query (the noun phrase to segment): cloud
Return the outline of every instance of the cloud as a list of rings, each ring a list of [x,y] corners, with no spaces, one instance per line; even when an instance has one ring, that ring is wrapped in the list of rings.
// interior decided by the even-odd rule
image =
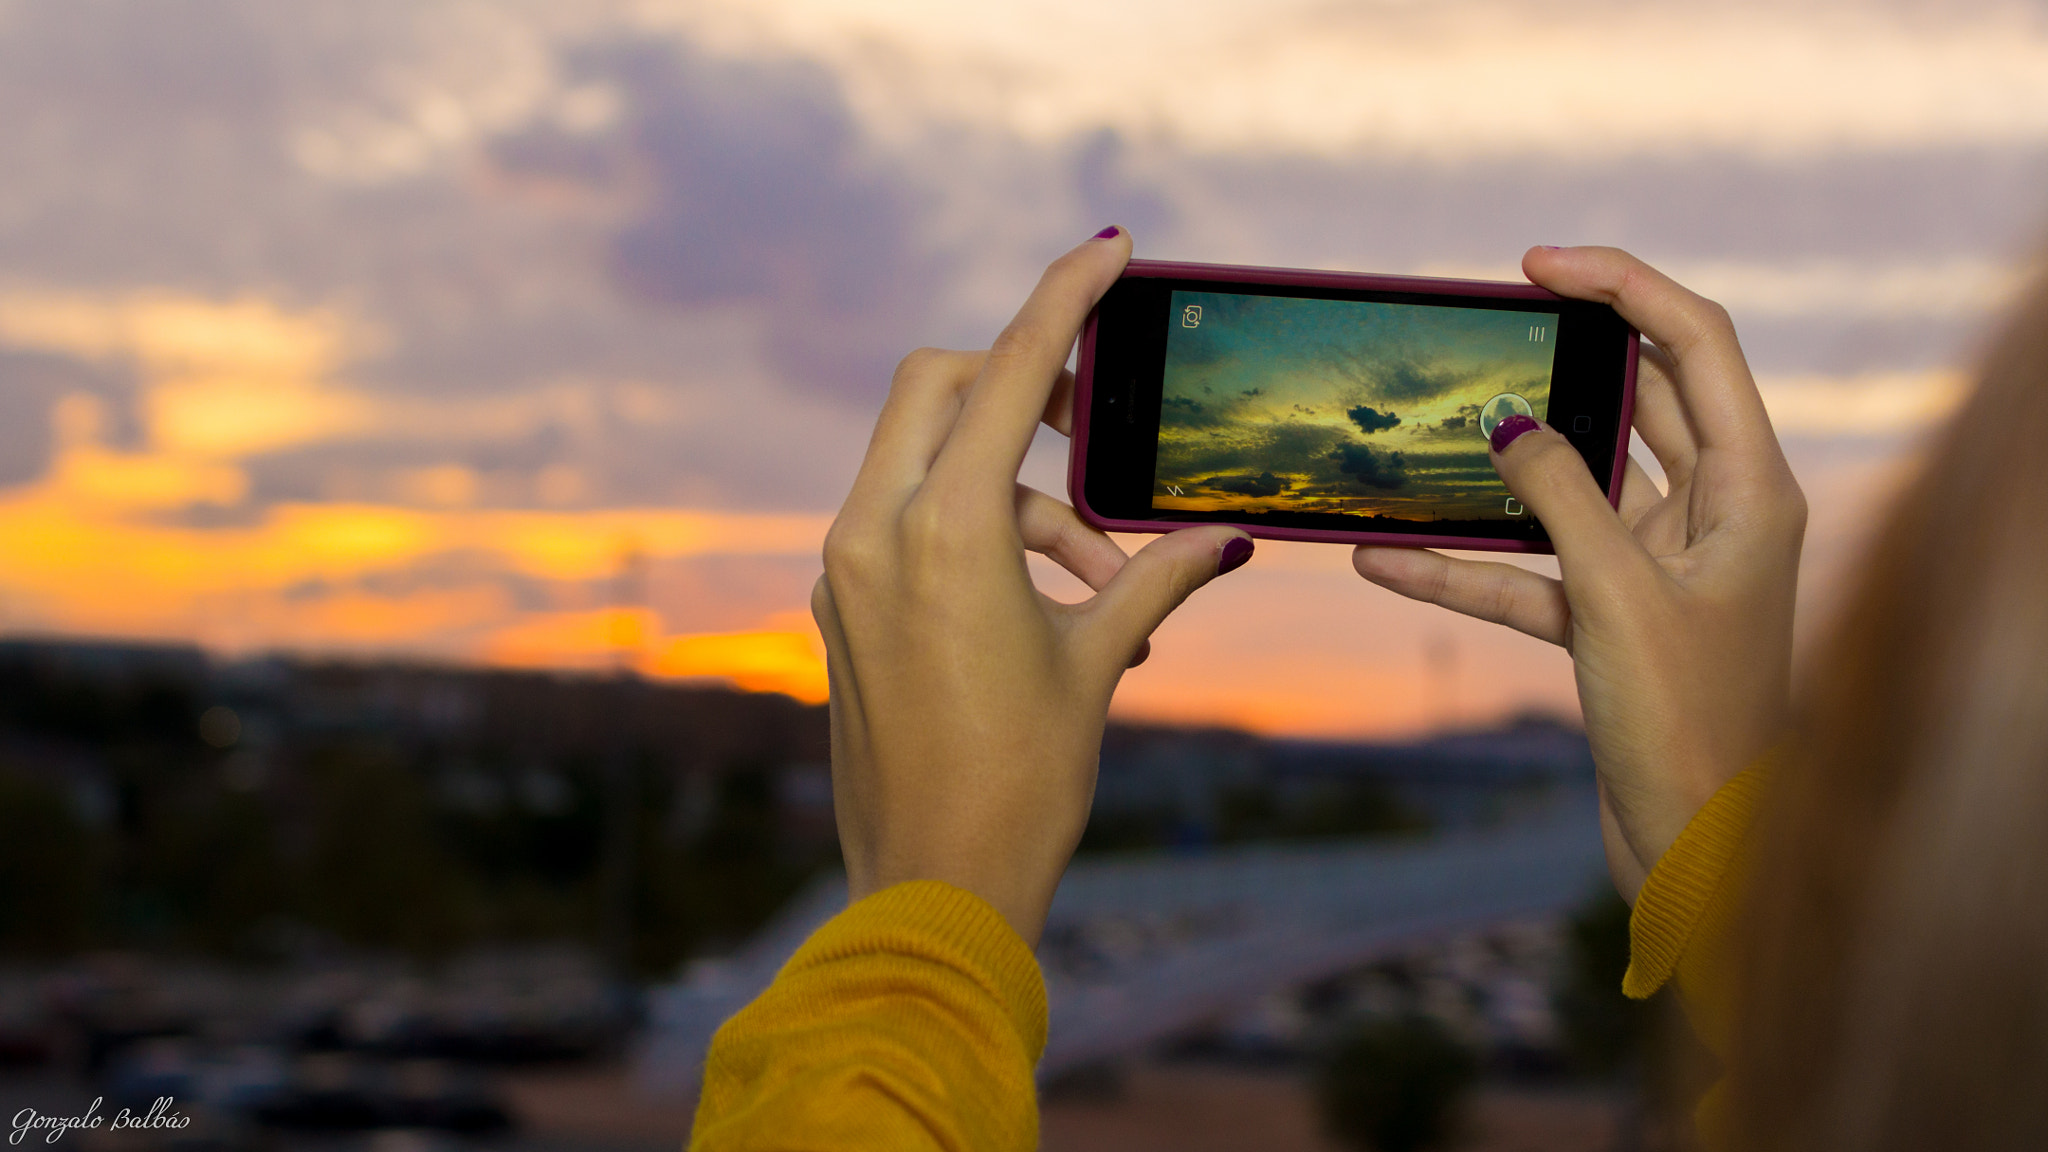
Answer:
[[[1464,429],[1471,418],[1465,415],[1458,415],[1443,418],[1439,423],[1439,427],[1444,430],[1455,431]]]
[[[942,275],[913,229],[926,197],[921,190],[871,152],[833,77],[814,63],[724,60],[688,48],[633,45],[582,54],[581,69],[620,88],[625,109],[615,142],[625,155],[613,169],[643,185],[644,208],[613,239],[611,265],[621,285],[640,297],[682,307],[748,305],[767,318],[769,346],[793,382],[819,391],[877,399],[886,389],[892,365],[907,349]],[[520,152],[501,149],[501,162],[517,171]]]
[[[36,543],[12,554],[2,571],[12,621],[92,633],[155,636],[187,634],[228,648],[300,644],[328,648],[384,645],[447,654],[491,656],[494,650],[479,647],[479,629],[506,623],[521,586],[557,589],[544,601],[612,580],[631,554],[662,562],[711,557],[800,558],[806,585],[827,518],[696,513],[654,508],[569,512],[414,508],[330,502],[275,506],[222,525],[182,524],[159,514],[200,501],[237,504],[244,482],[236,468],[172,455],[123,452],[84,441],[66,446],[46,478],[0,495],[0,537]],[[566,647],[555,655],[573,664],[577,651]]]
[[[1254,7],[1141,0],[1110,6],[1078,0],[957,10],[931,4],[849,5],[803,0],[715,0],[675,14],[678,23],[758,45],[806,52],[838,69],[879,121],[896,130],[932,119],[999,124],[1027,139],[1056,140],[1107,126],[1170,138],[1198,152],[1424,158],[1448,169],[1473,157],[1505,154],[1588,157],[1701,151],[1779,157],[1817,150],[1907,149],[1952,143],[2011,144],[2048,138],[2048,26],[2025,3],[1992,3],[1956,10],[1913,4],[1734,1],[1706,8],[1684,3],[1525,5],[1503,0],[1454,5],[1331,5],[1313,0],[1282,0]],[[1730,85],[1729,62],[1740,60],[1742,84]],[[1129,53],[1132,37],[1143,37],[1150,51]],[[1635,50],[1646,42],[1666,46],[1654,55]]]
[[[1257,497],[1272,497],[1287,491],[1288,483],[1278,478],[1269,470],[1257,476],[1216,476],[1200,481],[1202,485],[1219,491]]]
[[[58,295],[17,293],[0,297],[0,345],[68,355],[91,363],[134,366],[141,373],[138,414],[151,448],[170,454],[213,459],[239,457],[362,432],[373,423],[372,403],[364,397],[323,383],[338,361],[345,337],[334,317],[317,314],[291,314],[258,299],[222,303],[157,292],[111,299],[79,294]]]
[[[1401,419],[1391,411],[1383,413],[1369,406],[1361,405],[1349,409],[1346,414],[1362,432],[1368,434],[1393,428],[1401,424]]]
[[[1464,386],[1472,376],[1445,365],[1423,365],[1411,360],[1373,361],[1362,364],[1354,362],[1347,366],[1347,372],[1371,388],[1382,401],[1414,403],[1427,400]]]
[[[1405,482],[1406,457],[1400,452],[1375,449],[1365,444],[1346,443],[1337,448],[1330,457],[1338,462],[1340,472],[1352,478],[1356,485],[1364,489],[1390,490],[1400,488]]]
[[[1223,415],[1201,402],[1185,396],[1167,396],[1162,399],[1162,408],[1168,410],[1166,418],[1176,425],[1187,428],[1203,428],[1216,426],[1224,422]]]
[[[1346,433],[1327,425],[1289,421],[1273,423],[1229,426],[1216,432],[1188,438],[1162,438],[1157,464],[1160,475],[1196,477],[1205,476],[1251,475],[1251,468],[1270,471],[1277,475],[1318,475],[1330,471],[1331,450]]]
[[[563,617],[596,611],[628,539],[642,540],[654,566],[717,574],[657,580],[647,659],[684,676],[749,667],[804,677],[801,614],[824,513],[844,494],[891,363],[911,345],[986,343],[1053,255],[1111,220],[1135,228],[1142,257],[1506,277],[1531,242],[1623,244],[1731,306],[1780,430],[1812,440],[1898,443],[1952,408],[1975,329],[2008,292],[2048,184],[2043,24],[1994,5],[1921,29],[1913,5],[1644,5],[1615,24],[1606,2],[1545,10],[1280,2],[1188,20],[1172,0],[959,6],[795,0],[477,4],[459,0],[0,0],[0,298],[65,305],[0,335],[0,531],[23,546],[0,563],[7,626],[189,637],[233,647],[417,648],[451,656],[503,655],[543,663],[583,660]],[[1235,424],[1234,391],[1195,407],[1181,474],[1323,494],[1486,470],[1419,450],[1477,437],[1414,413],[1441,382],[1415,372],[1363,379],[1348,404],[1407,414],[1406,456],[1338,444],[1349,432]],[[1624,72],[1563,66],[1681,25],[1699,32],[1660,57],[1620,54]],[[1726,86],[1727,44],[1761,45],[1752,84]],[[1655,102],[1610,100],[1648,68],[1672,75]],[[723,525],[716,557],[677,544],[684,523]],[[1273,694],[1339,714],[1326,686],[1289,682]],[[1137,60],[1102,28],[1143,26],[1158,51]],[[1158,76],[1200,68],[1217,83],[1194,95]],[[1504,104],[1487,85],[1535,96]]]
[[[623,20],[616,4],[499,6],[381,0],[281,10],[255,0],[171,4],[132,14],[115,2],[0,4],[0,153],[9,156],[9,179],[0,183],[0,294],[258,307],[296,322],[335,319],[351,327],[330,372],[178,373],[145,364],[149,387],[125,379],[138,357],[0,338],[0,354],[26,350],[105,399],[108,428],[153,426],[214,454],[239,453],[253,504],[334,497],[399,499],[398,473],[461,467],[478,473],[481,502],[532,502],[545,474],[581,476],[582,503],[670,501],[778,509],[832,507],[857,463],[863,428],[897,355],[937,337],[919,327],[948,273],[919,263],[933,246],[903,224],[926,206],[918,179],[882,159],[817,65],[714,60]],[[8,403],[0,475],[26,480],[50,462],[48,394],[13,360],[0,368]],[[718,250],[645,293],[625,280],[618,250],[636,227],[675,233],[691,220]],[[715,73],[681,95],[628,48]],[[699,152],[680,156],[660,135],[697,107]],[[626,389],[663,395],[661,418],[649,421],[611,400]],[[753,144],[786,141],[759,159],[753,188],[731,191]],[[182,339],[213,321],[169,314],[159,331]],[[790,166],[834,139],[840,161]],[[802,136],[804,115],[826,109],[826,135]],[[661,295],[681,279],[704,287],[684,300]],[[319,394],[280,385],[287,376],[326,382]],[[751,247],[768,275],[734,264]],[[876,288],[894,261],[898,296]]]

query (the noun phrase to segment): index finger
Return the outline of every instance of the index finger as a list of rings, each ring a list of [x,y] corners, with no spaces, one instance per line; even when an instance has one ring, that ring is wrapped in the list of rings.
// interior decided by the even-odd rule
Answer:
[[[1627,252],[1612,247],[1534,248],[1524,256],[1524,269],[1532,281],[1561,295],[1605,302],[1667,353],[1676,368],[1674,381],[1702,448],[1729,447],[1744,451],[1778,451],[1775,435],[1727,312],[1720,305],[1689,290]]]
[[[992,345],[949,436],[930,469],[931,481],[1001,498],[1008,502],[1012,485],[1058,381],[1068,355],[1090,310],[1122,271],[1130,256],[1130,240],[1121,228],[1108,229],[1054,261],[1017,314]]]

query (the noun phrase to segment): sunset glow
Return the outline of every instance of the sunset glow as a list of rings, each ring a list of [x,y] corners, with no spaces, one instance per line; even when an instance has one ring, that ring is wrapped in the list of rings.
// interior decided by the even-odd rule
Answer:
[[[807,628],[706,635],[664,635],[653,613],[639,612],[627,646],[607,613],[520,610],[498,581],[511,577],[568,585],[613,579],[626,563],[705,555],[816,554],[828,517],[626,507],[564,511],[285,502],[243,511],[224,526],[202,526],[185,515],[198,508],[239,509],[249,492],[246,462],[265,451],[360,433],[394,421],[374,400],[327,381],[345,359],[344,327],[329,316],[296,314],[255,299],[224,303],[153,293],[123,300],[17,297],[0,301],[0,339],[13,346],[130,365],[142,376],[144,433],[132,449],[107,445],[104,405],[86,393],[66,397],[54,408],[54,460],[43,479],[0,494],[1,589],[9,623],[99,634],[199,638],[230,648],[404,649],[532,667],[601,667],[624,661],[653,676],[723,680],[815,700],[824,698],[823,666]],[[457,587],[376,590],[378,584],[451,559],[468,569]],[[464,469],[451,466],[411,478],[430,504],[466,504]]]
[[[616,608],[577,613],[557,613],[509,626],[493,633],[481,652],[490,662],[510,666],[596,670],[628,669],[662,679],[725,681],[750,690],[780,692],[808,702],[822,702],[828,695],[822,643],[807,614],[783,613],[767,622],[771,627],[743,632],[675,635],[662,633],[658,617],[648,610]]]
[[[1046,0],[963,5],[932,0],[596,0],[575,4],[420,0],[315,11],[264,0],[221,0],[169,17],[46,0],[0,2],[0,632],[189,642],[231,657],[272,651],[412,658],[725,683],[823,700],[826,672],[807,604],[823,535],[856,470],[896,359],[915,346],[987,347],[1052,257],[1113,222],[1150,258],[1514,279],[1531,244],[1619,244],[1728,308],[1811,507],[1801,628],[1814,632],[1921,440],[1965,398],[1985,331],[2028,279],[2048,181],[2048,15],[2016,0],[1942,9],[1882,0],[1605,3]],[[1403,601],[1358,579],[1341,547],[1262,543],[1250,565],[1192,596],[1118,690],[1119,715],[1298,735],[1391,737],[1577,708],[1568,658],[1530,638]],[[1446,397],[1345,401],[1323,423],[1415,465],[1371,472],[1394,503],[1424,483],[1422,431],[1459,418]],[[1189,474],[1231,489],[1307,484],[1311,471],[1200,460]],[[1024,461],[1023,482],[1062,494],[1067,442],[1046,431]],[[1457,439],[1459,482],[1492,485],[1478,439]],[[1086,589],[1036,560],[1039,584],[1070,601]]]

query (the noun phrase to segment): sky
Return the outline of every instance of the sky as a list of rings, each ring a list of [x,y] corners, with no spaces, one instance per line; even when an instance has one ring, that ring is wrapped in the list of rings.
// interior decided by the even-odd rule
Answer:
[[[1437,308],[1413,305],[1175,291],[1172,295],[1163,380],[1153,508],[1241,512],[1319,512],[1416,520],[1505,518],[1507,491],[1490,462],[1480,414],[1488,408],[1539,415],[1547,410],[1558,316],[1555,312]]]
[[[0,0],[0,632],[193,641],[229,656],[276,650],[590,669],[618,666],[822,698],[823,666],[806,606],[823,531],[851,479],[894,361],[916,345],[985,346],[1049,259],[1109,222],[1130,228],[1142,257],[1509,278],[1531,243],[1626,246],[1730,308],[1813,510],[1804,580],[1806,634],[1821,626],[1869,521],[1963,388],[1986,331],[2032,266],[2048,211],[2048,7],[2038,2],[1649,2],[1074,0],[976,4],[894,0]],[[1252,564],[1200,593],[1164,627],[1115,705],[1124,717],[1230,723],[1285,735],[1390,736],[1574,707],[1568,660],[1531,640],[1399,601],[1353,576],[1342,547],[1262,543]],[[1029,483],[1062,492],[1065,443],[1046,431],[1025,466]],[[1041,567],[1046,589],[1073,598],[1074,583]]]

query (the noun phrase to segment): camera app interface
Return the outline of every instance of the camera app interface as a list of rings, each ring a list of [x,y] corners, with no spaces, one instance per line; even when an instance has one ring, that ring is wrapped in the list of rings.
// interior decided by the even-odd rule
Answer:
[[[1557,313],[1182,291],[1172,293],[1152,505],[1155,510],[1241,513],[1333,513],[1406,522],[1519,518],[1528,514],[1512,499],[1489,462],[1487,435],[1508,414],[1546,415],[1559,319]]]

